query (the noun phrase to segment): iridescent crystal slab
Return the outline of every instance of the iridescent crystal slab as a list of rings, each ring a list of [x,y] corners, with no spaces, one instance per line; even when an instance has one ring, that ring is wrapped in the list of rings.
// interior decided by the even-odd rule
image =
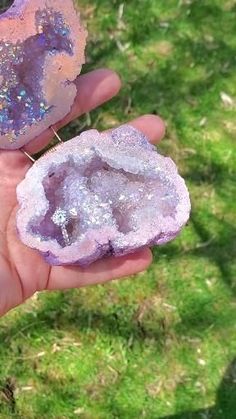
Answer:
[[[84,60],[84,52],[86,40],[86,34],[72,0],[15,0],[13,6],[0,16],[0,149],[18,149],[31,141],[68,114],[74,102],[77,91],[74,81],[79,74]]]
[[[108,133],[100,134],[95,130],[88,131],[55,149],[38,160],[28,172],[23,182],[18,186],[17,193],[19,205],[17,224],[21,240],[28,246],[39,250],[50,265],[80,264],[82,267],[109,255],[118,256],[134,252],[143,247],[163,244],[175,238],[189,219],[190,209],[189,193],[184,181],[179,175],[176,167],[172,160],[158,154],[155,147],[150,145],[144,134],[127,125]]]

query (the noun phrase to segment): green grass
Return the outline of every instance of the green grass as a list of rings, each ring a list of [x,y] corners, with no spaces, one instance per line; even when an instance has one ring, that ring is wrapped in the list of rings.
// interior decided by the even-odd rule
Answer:
[[[235,111],[236,107],[236,2],[231,0],[130,0],[126,2],[107,0],[84,0],[79,2],[90,31],[90,43],[87,51],[88,61],[84,71],[102,66],[108,66],[119,71],[125,85],[118,98],[109,104],[74,123],[62,133],[66,139],[85,127],[108,128],[145,113],[156,113],[162,115],[168,123],[167,137],[159,147],[162,152],[170,155],[178,164],[190,188],[193,207],[191,221],[180,237],[171,244],[154,250],[155,260],[148,272],[122,282],[70,292],[39,295],[1,320],[0,327],[0,418],[47,419],[51,418],[120,419],[236,419],[236,229],[235,225],[236,133]],[[221,99],[222,91],[232,98],[232,106],[227,106]],[[124,6],[123,19],[117,19],[123,2]]]

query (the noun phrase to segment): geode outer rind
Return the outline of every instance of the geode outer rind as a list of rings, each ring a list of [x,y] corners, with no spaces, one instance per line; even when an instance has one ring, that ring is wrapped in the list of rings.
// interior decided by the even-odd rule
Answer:
[[[14,4],[4,13],[0,15],[0,149],[19,149],[41,134],[52,125],[63,119],[70,111],[75,99],[77,92],[75,81],[81,70],[82,65],[85,61],[84,54],[87,33],[81,24],[80,17],[74,6],[73,0],[15,0]]]
[[[100,134],[95,130],[88,131],[56,148],[38,160],[27,173],[25,178],[16,190],[20,209],[17,215],[17,226],[21,240],[28,246],[39,250],[50,265],[78,264],[84,266],[108,255],[119,256],[133,252],[143,247],[163,244],[175,238],[189,219],[191,205],[187,188],[183,179],[179,176],[176,166],[171,159],[158,154],[155,147],[151,145],[143,134],[130,126],[125,125],[109,133]],[[64,236],[61,226],[65,219]],[[70,241],[69,245],[64,241],[65,235]]]

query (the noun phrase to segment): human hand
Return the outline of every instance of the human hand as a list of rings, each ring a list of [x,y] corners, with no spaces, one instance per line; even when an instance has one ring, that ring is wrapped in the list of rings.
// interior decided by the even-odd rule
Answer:
[[[124,257],[116,258],[110,258],[98,261],[87,268],[73,267],[51,267],[45,263],[40,254],[22,244],[17,235],[16,226],[16,214],[17,208],[16,187],[23,179],[31,164],[28,158],[20,151],[0,151],[0,317],[12,308],[22,303],[37,291],[52,290],[58,290],[81,287],[96,284],[101,284],[111,280],[131,275],[145,270],[152,261],[152,255],[150,250],[146,249]],[[78,95],[70,114],[53,128],[57,130],[82,114],[90,111],[110,99],[118,93],[121,85],[118,76],[109,70],[97,70],[81,76],[77,80]],[[148,115],[131,122],[133,126],[144,132],[153,144],[161,140],[165,132],[164,124],[159,117]],[[24,149],[29,153],[35,153],[41,150],[52,140],[53,132],[49,129]]]

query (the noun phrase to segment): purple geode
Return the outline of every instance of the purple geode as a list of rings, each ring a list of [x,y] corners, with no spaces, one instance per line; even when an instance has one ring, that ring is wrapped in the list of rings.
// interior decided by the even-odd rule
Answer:
[[[48,263],[52,265],[78,264],[84,266],[108,255],[120,256],[144,247],[163,244],[175,238],[189,219],[190,209],[189,193],[184,181],[178,174],[177,169],[172,160],[158,154],[155,147],[151,145],[143,134],[130,126],[125,125],[109,133],[100,134],[95,130],[88,131],[56,148],[38,160],[27,173],[26,177],[16,190],[20,208],[17,215],[17,225],[20,237],[25,244],[40,251]]]
[[[86,32],[81,24],[79,16],[74,7],[73,0],[15,0],[14,4],[4,13],[0,15],[0,149],[17,149],[22,147],[68,114],[74,102],[77,91],[74,81],[79,74],[84,60],[84,52],[86,40]]]

